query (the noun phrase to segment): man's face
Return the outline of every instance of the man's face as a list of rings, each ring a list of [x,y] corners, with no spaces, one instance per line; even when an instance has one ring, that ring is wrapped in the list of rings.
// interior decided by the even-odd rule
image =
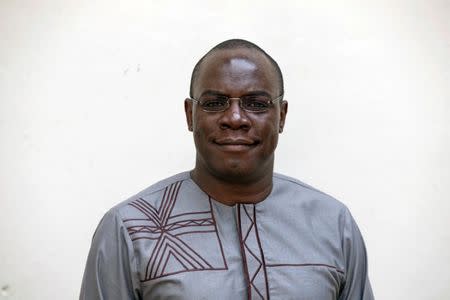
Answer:
[[[268,111],[255,113],[245,111],[241,109],[237,100],[232,100],[229,108],[223,112],[206,112],[196,103],[186,100],[185,106],[188,125],[193,132],[197,153],[196,169],[224,180],[245,182],[253,180],[272,172],[273,168],[274,154],[278,139],[278,135],[282,129],[287,111],[287,103],[276,102]],[[239,97],[258,94],[266,94],[273,99],[279,96],[280,92],[279,82],[274,68],[266,57],[254,50],[248,49],[234,49],[230,50],[219,50],[210,54],[203,62],[193,88],[193,97],[198,100],[212,94],[233,97]]]

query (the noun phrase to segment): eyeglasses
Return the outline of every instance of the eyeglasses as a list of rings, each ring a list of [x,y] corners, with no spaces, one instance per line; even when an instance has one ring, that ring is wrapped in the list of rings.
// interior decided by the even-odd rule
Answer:
[[[191,98],[189,99],[199,104],[202,109],[206,112],[222,112],[230,107],[230,100],[239,100],[240,107],[245,111],[254,113],[265,112],[269,110],[273,105],[276,102],[282,99],[283,95],[273,99],[266,95],[253,95],[243,96],[238,98],[234,98],[222,95],[206,95],[199,99]]]

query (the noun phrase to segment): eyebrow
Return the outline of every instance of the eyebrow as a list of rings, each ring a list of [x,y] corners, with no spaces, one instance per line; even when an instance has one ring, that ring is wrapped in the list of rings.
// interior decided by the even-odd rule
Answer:
[[[207,95],[221,96],[225,96],[226,95],[222,92],[215,90],[207,90],[202,93],[201,93],[200,97]]]
[[[210,96],[225,96],[230,97],[227,94],[220,91],[214,90],[207,90],[202,93],[201,93],[200,97],[207,95]],[[244,96],[255,96],[262,95],[270,97],[272,96],[267,92],[263,90],[254,90],[256,91],[251,91],[242,95],[241,97]]]

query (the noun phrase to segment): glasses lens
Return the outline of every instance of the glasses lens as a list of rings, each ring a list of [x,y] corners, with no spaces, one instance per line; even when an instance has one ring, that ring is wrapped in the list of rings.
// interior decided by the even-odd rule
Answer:
[[[269,104],[271,100],[269,97],[260,95],[255,95],[257,96],[247,96],[242,98],[242,105],[244,110],[255,112],[260,112],[268,110],[270,106],[270,104]]]
[[[228,101],[226,97],[215,96],[213,97],[206,97],[201,99],[200,102],[202,109],[206,111],[216,112],[225,110],[228,106]]]

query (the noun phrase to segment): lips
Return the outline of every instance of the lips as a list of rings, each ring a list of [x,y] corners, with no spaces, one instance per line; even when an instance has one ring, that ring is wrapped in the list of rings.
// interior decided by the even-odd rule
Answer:
[[[245,151],[255,146],[259,143],[259,142],[260,141],[247,138],[219,138],[213,140],[213,143],[220,147],[222,150],[227,151]]]
[[[258,142],[256,141],[251,139],[239,138],[224,138],[220,139],[215,139],[214,142],[215,143],[219,145],[240,145],[251,146],[256,144]]]

